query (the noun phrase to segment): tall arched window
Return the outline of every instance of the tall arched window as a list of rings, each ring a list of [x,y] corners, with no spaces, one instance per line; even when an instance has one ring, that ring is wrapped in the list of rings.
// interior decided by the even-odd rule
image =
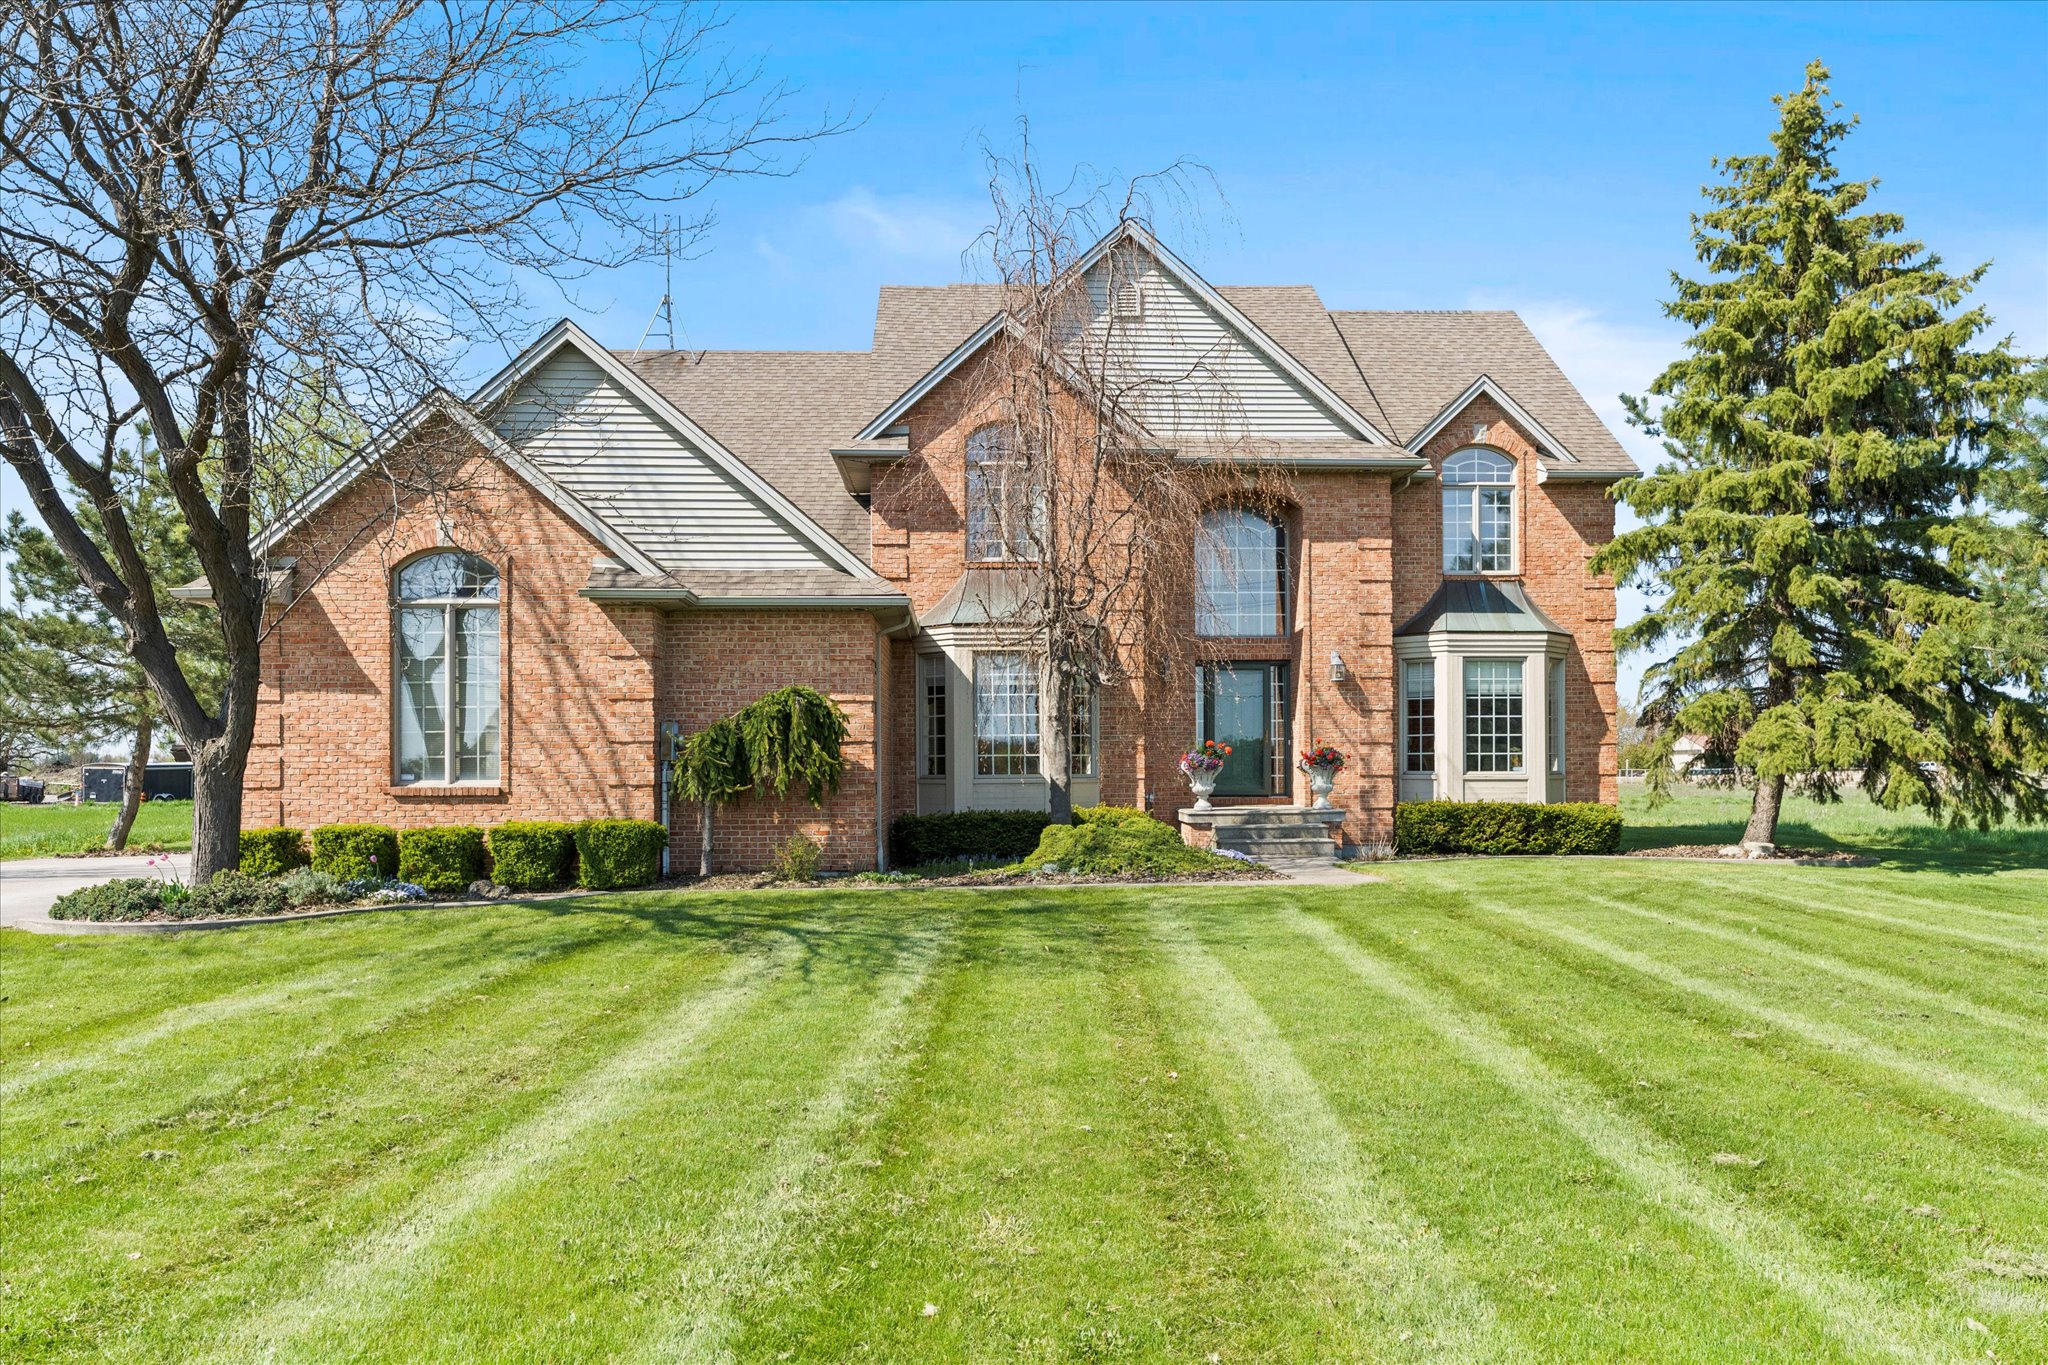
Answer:
[[[1287,629],[1287,545],[1284,527],[1260,513],[1242,508],[1220,508],[1204,515],[1197,546],[1197,634],[1203,636],[1283,636]]]
[[[459,552],[439,552],[410,561],[397,572],[395,588],[397,783],[495,782],[500,774],[499,659],[499,578],[494,566],[476,556]]]
[[[1455,452],[1445,463],[1442,473],[1443,523],[1443,568],[1446,573],[1512,572],[1514,565],[1514,464],[1494,451],[1475,448]]]
[[[978,429],[968,437],[966,452],[967,558],[980,561],[1037,560],[1046,525],[1045,493],[1025,453],[1018,449],[1013,434],[1005,427],[993,425]]]

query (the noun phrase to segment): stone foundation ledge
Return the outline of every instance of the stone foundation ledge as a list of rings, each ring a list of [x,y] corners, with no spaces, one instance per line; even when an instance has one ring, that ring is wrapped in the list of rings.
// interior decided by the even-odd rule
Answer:
[[[1341,826],[1349,812],[1340,808],[1319,810],[1304,806],[1249,805],[1245,806],[1218,806],[1206,811],[1187,806],[1176,811],[1179,830],[1183,841],[1191,847],[1210,849],[1215,848],[1215,831],[1218,826],[1244,825],[1258,823],[1292,823],[1315,822],[1333,830]],[[1333,851],[1337,843],[1333,837]]]

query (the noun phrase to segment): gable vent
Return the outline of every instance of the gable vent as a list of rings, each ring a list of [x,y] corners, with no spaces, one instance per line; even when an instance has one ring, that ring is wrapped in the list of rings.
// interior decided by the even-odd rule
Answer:
[[[1120,319],[1138,319],[1143,317],[1143,300],[1138,280],[1126,280],[1118,283],[1114,288],[1112,308],[1113,315]]]

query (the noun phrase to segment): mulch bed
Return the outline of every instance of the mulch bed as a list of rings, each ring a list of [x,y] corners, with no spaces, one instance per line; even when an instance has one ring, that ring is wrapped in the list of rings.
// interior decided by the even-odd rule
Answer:
[[[1702,859],[1735,863],[1790,863],[1800,865],[1858,867],[1878,865],[1879,859],[1845,850],[1808,849],[1779,845],[1770,856],[1755,857],[1742,853],[1729,853],[1727,845],[1675,845],[1664,847],[1630,850],[1624,857]]]

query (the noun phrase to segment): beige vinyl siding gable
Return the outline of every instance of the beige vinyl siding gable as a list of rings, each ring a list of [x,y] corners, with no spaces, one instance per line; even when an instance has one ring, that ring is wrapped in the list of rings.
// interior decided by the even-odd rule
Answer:
[[[733,569],[833,569],[837,566],[783,518],[660,419],[651,409],[615,384],[595,363],[572,347],[561,348],[526,379],[492,419],[500,435],[590,509],[663,565]]]
[[[1087,274],[1092,330],[1098,342],[1110,335],[1136,388],[1133,409],[1149,430],[1161,436],[1254,437],[1329,441],[1357,437],[1292,377],[1266,357],[1147,254],[1117,270],[1120,284],[1138,286],[1142,316],[1108,320],[1110,273],[1106,260]]]

